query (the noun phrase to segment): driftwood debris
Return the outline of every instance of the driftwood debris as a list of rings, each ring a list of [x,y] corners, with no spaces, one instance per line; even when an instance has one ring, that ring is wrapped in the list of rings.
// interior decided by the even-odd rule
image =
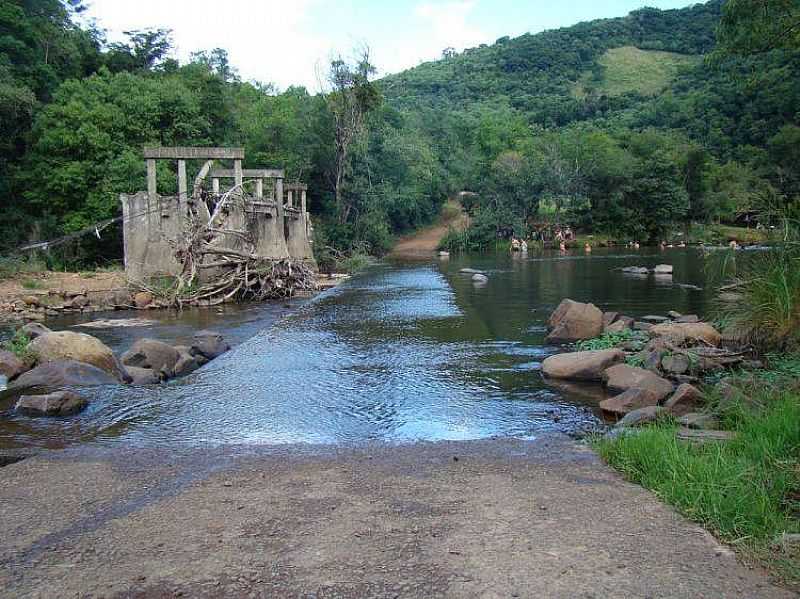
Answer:
[[[195,198],[188,217],[190,221],[183,238],[174,243],[174,252],[182,269],[165,299],[164,293],[145,284],[138,284],[141,288],[154,293],[175,307],[192,306],[212,306],[228,302],[258,301],[291,297],[299,290],[312,290],[316,288],[316,273],[307,263],[289,258],[273,259],[257,255],[255,237],[237,217],[244,213],[243,185],[239,184],[228,190],[209,211],[208,198],[201,196]]]

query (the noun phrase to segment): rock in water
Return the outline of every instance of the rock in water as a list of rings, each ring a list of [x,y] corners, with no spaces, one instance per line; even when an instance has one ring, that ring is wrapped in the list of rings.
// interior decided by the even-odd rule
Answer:
[[[620,393],[634,388],[646,391],[656,398],[656,403],[673,392],[673,383],[645,369],[630,366],[626,364],[618,364],[607,369],[603,375],[603,379],[610,391]]]
[[[15,406],[15,410],[22,413],[35,416],[64,416],[74,414],[81,411],[88,405],[88,401],[84,398],[77,394],[69,391],[58,391],[53,393],[42,395],[24,395],[20,397]]]
[[[168,378],[174,376],[174,369],[176,364],[180,358],[179,352],[173,347],[164,342],[153,339],[145,338],[136,341],[130,350],[129,350],[122,355],[122,362],[127,366],[150,369],[157,373],[161,373]]]
[[[570,299],[564,299],[550,317],[549,324],[551,331],[547,338],[547,342],[558,343],[564,343],[597,337],[603,333],[603,313],[594,305],[574,301]]]
[[[624,267],[620,270],[624,273],[633,274],[648,274],[649,270],[645,267],[630,266],[632,267]]]
[[[161,383],[162,379],[160,374],[148,368],[143,368],[132,366],[128,366],[126,369],[133,379],[131,384],[136,385],[152,385]]]
[[[473,283],[477,283],[479,284],[488,282],[488,277],[483,274],[477,273],[473,275],[471,279]]]
[[[560,354],[548,357],[542,364],[542,371],[545,376],[553,378],[574,380],[595,381],[600,381],[605,370],[611,366],[623,362],[626,355],[619,349],[604,350],[575,352]]]
[[[0,350],[0,373],[10,381],[26,371],[28,369],[24,363],[13,353],[5,350]]]
[[[193,342],[191,348],[191,354],[196,356],[198,354],[211,361],[231,349],[230,345],[226,342],[221,334],[215,331],[207,330],[196,332],[193,338]]]
[[[152,304],[155,299],[154,295],[150,292],[145,291],[141,291],[136,293],[133,297],[133,302],[136,308],[142,309],[146,308]]]
[[[666,264],[659,264],[653,269],[653,273],[659,275],[669,275],[673,274],[673,266]]]
[[[40,323],[35,322],[31,322],[24,325],[20,330],[31,340],[33,340],[45,334],[54,332],[52,330],[45,326]]]
[[[718,346],[722,338],[719,332],[713,327],[706,323],[688,323],[670,322],[654,326],[650,331],[651,335],[665,337],[675,344],[680,345],[688,341],[702,341],[713,346]]]
[[[71,361],[56,361],[43,364],[21,375],[14,381],[10,383],[5,391],[0,393],[1,397],[17,397],[24,394],[29,394],[33,391],[38,392],[57,391],[64,387],[75,387],[120,384],[117,380],[105,371],[95,366],[70,360]]]
[[[110,348],[96,338],[87,334],[68,331],[60,331],[43,334],[30,343],[28,348],[36,357],[39,364],[55,361],[72,360],[93,365],[111,374],[123,382],[130,382],[131,379]]]

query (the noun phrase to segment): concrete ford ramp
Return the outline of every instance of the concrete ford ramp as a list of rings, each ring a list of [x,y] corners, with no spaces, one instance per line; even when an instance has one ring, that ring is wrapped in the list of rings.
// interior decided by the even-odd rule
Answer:
[[[499,440],[346,447],[222,448],[187,449],[182,451],[78,449],[31,458],[0,469],[0,581],[3,597],[169,597],[506,598],[573,597],[624,598],[787,598],[795,595],[772,585],[763,572],[740,565],[732,552],[639,487],[625,482],[587,449],[564,437],[544,437],[535,441]]]

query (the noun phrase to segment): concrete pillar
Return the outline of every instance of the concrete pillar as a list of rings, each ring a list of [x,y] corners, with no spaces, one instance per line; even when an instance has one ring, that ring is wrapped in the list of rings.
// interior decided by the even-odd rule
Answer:
[[[240,185],[243,183],[242,160],[234,160],[234,173],[235,185]]]
[[[178,193],[180,201],[186,201],[188,189],[187,182],[186,164],[185,160],[178,160]]]
[[[256,198],[260,200],[261,199],[263,198],[263,179],[259,178],[256,181]]]
[[[284,220],[283,195],[283,179],[279,178],[275,178],[275,197],[277,214],[277,218],[282,228]]]
[[[287,191],[287,206],[292,207],[293,207],[293,192],[291,189]]]
[[[219,179],[217,178],[213,178],[212,181],[212,192],[215,194],[219,194],[220,190],[220,186]]]
[[[148,196],[152,199],[154,199],[157,193],[156,164],[155,159],[147,159],[146,163],[147,167],[147,186]]]
[[[307,197],[306,190],[301,190],[301,211],[304,215],[305,214],[307,210]]]

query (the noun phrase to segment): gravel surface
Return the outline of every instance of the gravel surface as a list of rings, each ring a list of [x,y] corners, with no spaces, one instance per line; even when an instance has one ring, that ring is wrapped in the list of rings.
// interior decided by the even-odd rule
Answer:
[[[626,483],[589,450],[562,436],[529,441],[501,440],[394,445],[378,444],[346,448],[296,446],[260,449],[231,447],[186,451],[151,451],[78,449],[32,457],[0,469],[0,584],[2,597],[221,597],[332,598],[687,597],[794,597],[789,591],[772,586],[763,572],[740,565],[733,553],[697,526],[686,521],[642,488]]]

